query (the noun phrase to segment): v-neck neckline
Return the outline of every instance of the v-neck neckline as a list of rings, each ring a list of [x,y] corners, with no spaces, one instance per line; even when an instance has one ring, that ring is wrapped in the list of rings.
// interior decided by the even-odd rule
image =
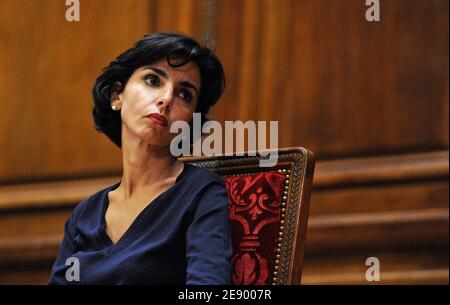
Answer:
[[[103,200],[102,201],[103,205],[102,207],[100,231],[102,239],[104,246],[105,255],[111,254],[112,250],[117,250],[125,246],[131,242],[133,237],[136,230],[137,225],[141,223],[143,219],[145,214],[150,210],[157,206],[168,193],[171,192],[185,174],[189,165],[185,163],[182,171],[177,177],[174,184],[172,185],[166,190],[160,194],[147,204],[131,223],[118,240],[114,243],[111,238],[106,231],[106,212],[109,206],[109,198],[108,193],[118,188],[122,181],[120,181],[109,188],[105,191]]]

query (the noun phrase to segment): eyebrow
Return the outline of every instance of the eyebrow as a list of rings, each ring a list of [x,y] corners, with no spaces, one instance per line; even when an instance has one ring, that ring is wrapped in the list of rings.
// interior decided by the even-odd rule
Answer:
[[[162,77],[166,79],[168,79],[168,77],[167,73],[163,70],[159,68],[151,66],[146,66],[147,69],[149,69],[153,71]],[[183,81],[179,83],[181,86],[186,88],[190,88],[194,90],[197,96],[198,96],[198,91],[196,87],[191,83],[187,81]]]

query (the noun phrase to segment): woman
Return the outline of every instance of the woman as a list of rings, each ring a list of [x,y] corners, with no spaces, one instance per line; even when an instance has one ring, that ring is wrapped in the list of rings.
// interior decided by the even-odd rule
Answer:
[[[96,129],[102,132],[122,149],[123,173],[121,181],[96,193],[76,206],[65,226],[65,235],[51,273],[49,284],[230,284],[231,268],[230,261],[232,253],[231,232],[227,208],[227,193],[223,181],[215,174],[177,160],[170,152],[170,142],[177,135],[170,133],[170,124],[179,120],[191,122],[194,112],[200,112],[204,118],[210,107],[216,103],[223,91],[224,77],[222,65],[216,56],[207,48],[201,46],[192,38],[179,34],[162,33],[146,36],[108,65],[98,77],[93,89],[94,106],[93,113]]]

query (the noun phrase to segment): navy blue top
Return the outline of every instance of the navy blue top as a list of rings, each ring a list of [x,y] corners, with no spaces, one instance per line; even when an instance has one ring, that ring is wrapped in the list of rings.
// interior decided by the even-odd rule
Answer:
[[[106,233],[105,216],[109,201],[107,193],[119,187],[120,182],[100,191],[78,204],[65,224],[65,232],[58,256],[52,268],[49,284],[175,284],[179,285],[192,284],[231,284],[231,266],[230,262],[232,251],[231,228],[227,208],[227,192],[223,181],[218,175],[185,163],[183,171],[177,178],[175,184],[155,199],[140,213],[121,238],[114,244]],[[79,281],[73,281],[73,270],[76,265],[71,257],[75,257],[79,263]],[[71,276],[67,281],[66,270]]]

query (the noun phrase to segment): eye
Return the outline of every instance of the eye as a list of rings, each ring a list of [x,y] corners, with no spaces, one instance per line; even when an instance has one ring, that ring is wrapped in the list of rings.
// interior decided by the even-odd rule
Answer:
[[[182,99],[189,103],[191,102],[193,97],[189,90],[183,89],[179,91],[177,95]]]
[[[153,74],[150,74],[146,76],[145,75],[144,79],[149,85],[154,86],[158,86],[160,85],[160,81],[159,77]]]

